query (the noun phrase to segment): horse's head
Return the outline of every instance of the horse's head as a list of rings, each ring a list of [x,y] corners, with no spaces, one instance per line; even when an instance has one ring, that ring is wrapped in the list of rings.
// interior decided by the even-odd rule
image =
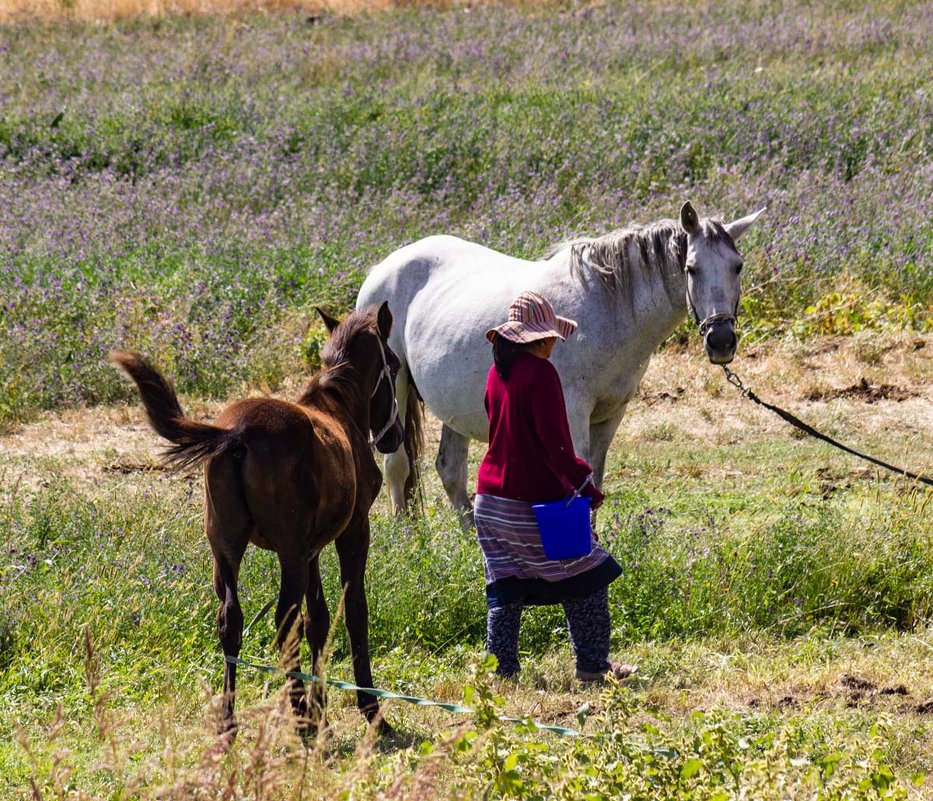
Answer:
[[[391,330],[393,318],[386,301],[378,309],[373,307],[354,313],[354,317],[361,315],[365,316],[365,323],[352,327],[350,335],[343,345],[343,358],[352,363],[363,378],[361,383],[369,395],[369,425],[372,442],[380,453],[393,453],[400,448],[404,438],[404,430],[399,415],[395,390],[397,374],[400,368],[400,361],[387,342]],[[332,335],[339,324],[337,320],[318,309],[327,329]],[[327,363],[329,352],[325,350],[323,361]]]
[[[387,300],[376,311],[376,343],[380,354],[379,375],[371,397],[370,410],[371,431],[375,448],[382,453],[393,453],[400,448],[404,439],[404,429],[400,419],[396,396],[396,380],[400,365],[400,361],[388,343],[393,319]]]
[[[700,329],[709,360],[715,364],[727,364],[733,360],[737,344],[735,325],[741,291],[740,275],[744,262],[734,244],[765,209],[730,223],[707,219],[701,221],[690,202],[685,202],[680,213],[680,223],[687,235],[685,268],[687,285],[686,296],[688,308]]]

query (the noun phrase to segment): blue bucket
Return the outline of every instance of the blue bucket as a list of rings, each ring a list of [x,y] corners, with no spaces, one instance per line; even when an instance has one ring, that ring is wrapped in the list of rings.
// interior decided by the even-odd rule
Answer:
[[[567,499],[531,505],[536,516],[545,555],[550,560],[558,560],[578,558],[589,554],[592,549],[590,514],[590,498],[578,496],[568,503]]]

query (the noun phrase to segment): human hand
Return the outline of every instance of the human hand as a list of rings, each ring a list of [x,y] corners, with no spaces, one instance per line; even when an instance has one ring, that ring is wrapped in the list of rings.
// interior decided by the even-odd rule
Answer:
[[[582,490],[581,495],[591,498],[591,509],[595,511],[603,504],[604,498],[603,494],[594,484],[590,483]]]

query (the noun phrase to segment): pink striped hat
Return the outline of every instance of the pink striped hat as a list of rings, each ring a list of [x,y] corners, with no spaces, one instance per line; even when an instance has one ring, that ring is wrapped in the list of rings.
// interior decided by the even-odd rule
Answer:
[[[508,321],[486,332],[486,338],[492,343],[496,334],[517,343],[528,343],[551,337],[558,337],[563,340],[570,336],[578,325],[575,321],[556,315],[551,303],[537,293],[527,291],[520,294],[509,308]]]

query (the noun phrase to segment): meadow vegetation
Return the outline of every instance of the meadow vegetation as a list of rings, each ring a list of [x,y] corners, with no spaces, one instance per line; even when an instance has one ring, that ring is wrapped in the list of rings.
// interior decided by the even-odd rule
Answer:
[[[572,682],[569,646],[559,609],[540,609],[526,615],[522,642],[523,674],[516,684],[495,682],[481,662],[484,628],[481,563],[473,534],[460,530],[436,476],[426,471],[423,519],[398,521],[388,516],[384,497],[377,506],[368,580],[375,675],[379,687],[480,709],[472,718],[390,702],[386,709],[399,734],[390,742],[370,739],[349,695],[332,691],[331,732],[307,749],[293,735],[280,680],[241,668],[238,707],[244,729],[233,752],[222,757],[214,739],[221,660],[215,632],[210,555],[201,530],[200,479],[158,470],[157,444],[136,407],[115,407],[51,417],[7,438],[0,468],[4,540],[0,554],[0,774],[9,778],[8,797],[271,798],[616,798],[626,790],[635,798],[926,798],[931,790],[933,739],[933,632],[929,626],[933,553],[928,494],[897,478],[880,475],[811,440],[790,437],[783,424],[736,398],[697,353],[668,350],[659,357],[609,459],[601,539],[627,569],[611,590],[614,653],[641,663],[641,678],[630,686],[583,689]],[[821,340],[799,350],[760,344],[744,372],[756,388],[832,431],[858,432],[860,445],[887,458],[929,466],[933,455],[921,415],[929,414],[930,337],[891,335],[871,339],[883,352]],[[276,593],[278,568],[271,554],[250,549],[240,579],[247,624]],[[903,390],[903,399],[867,403],[859,394],[806,402],[808,382],[831,374],[836,387],[879,386],[883,375]],[[275,664],[272,624],[267,617],[246,629],[244,657]],[[584,731],[576,740],[494,720],[501,713]],[[336,629],[327,675],[352,677],[344,633]],[[332,609],[340,600],[335,558],[326,551],[323,572]],[[216,414],[216,407],[190,398],[184,402],[198,417]]]
[[[486,6],[443,12],[412,9],[351,18],[286,15],[137,19],[113,26],[27,22],[0,28],[0,426],[33,418],[40,410],[127,398],[128,389],[104,362],[114,345],[137,348],[159,360],[185,391],[218,398],[243,385],[275,389],[316,351],[319,334],[308,335],[314,302],[338,311],[350,306],[365,269],[404,243],[431,233],[455,233],[521,256],[536,257],[565,238],[673,216],[687,197],[704,213],[730,218],[767,205],[767,216],[743,244],[749,267],[741,318],[745,337],[847,333],[888,328],[927,330],[931,324],[930,119],[929,5],[886,1],[869,4],[711,4],[692,8],[654,3],[546,9]]]
[[[843,439],[910,469],[929,472],[933,317],[930,3],[668,3],[517,3],[343,14],[302,11],[142,17],[102,25],[78,2],[56,22],[22,18],[0,28],[0,799],[385,798],[879,799],[933,797],[933,544],[930,493],[803,439],[740,398],[707,363],[686,323],[655,360],[610,454],[599,536],[626,571],[611,589],[614,653],[641,664],[640,679],[625,686],[582,688],[571,681],[571,656],[560,609],[537,609],[523,622],[523,674],[516,684],[495,681],[481,658],[485,621],[481,563],[474,535],[460,530],[427,464],[422,519],[395,520],[378,504],[368,579],[374,671],[379,687],[473,706],[472,717],[390,702],[395,738],[375,740],[346,694],[331,693],[330,730],[308,744],[295,739],[278,679],[242,669],[238,688],[242,733],[227,755],[214,740],[221,666],[209,552],[201,530],[200,477],[166,474],[131,391],[104,359],[115,346],[140,349],[172,375],[195,417],[216,414],[219,400],[250,390],[291,393],[317,361],[323,334],[312,322],[314,304],[338,313],[350,307],[366,268],[409,240],[447,231],[529,258],[568,237],[673,216],[688,197],[703,213],[732,218],[766,205],[769,211],[742,242],[747,264],[736,368],[761,392]],[[278,567],[271,555],[251,549],[240,580],[247,623],[276,592]],[[273,626],[267,617],[248,627],[243,656],[274,664]],[[499,713],[574,728],[586,736],[569,738],[497,720]],[[346,641],[338,626],[330,649],[329,676],[351,677]],[[327,553],[323,572],[332,610],[340,603],[335,558]]]

